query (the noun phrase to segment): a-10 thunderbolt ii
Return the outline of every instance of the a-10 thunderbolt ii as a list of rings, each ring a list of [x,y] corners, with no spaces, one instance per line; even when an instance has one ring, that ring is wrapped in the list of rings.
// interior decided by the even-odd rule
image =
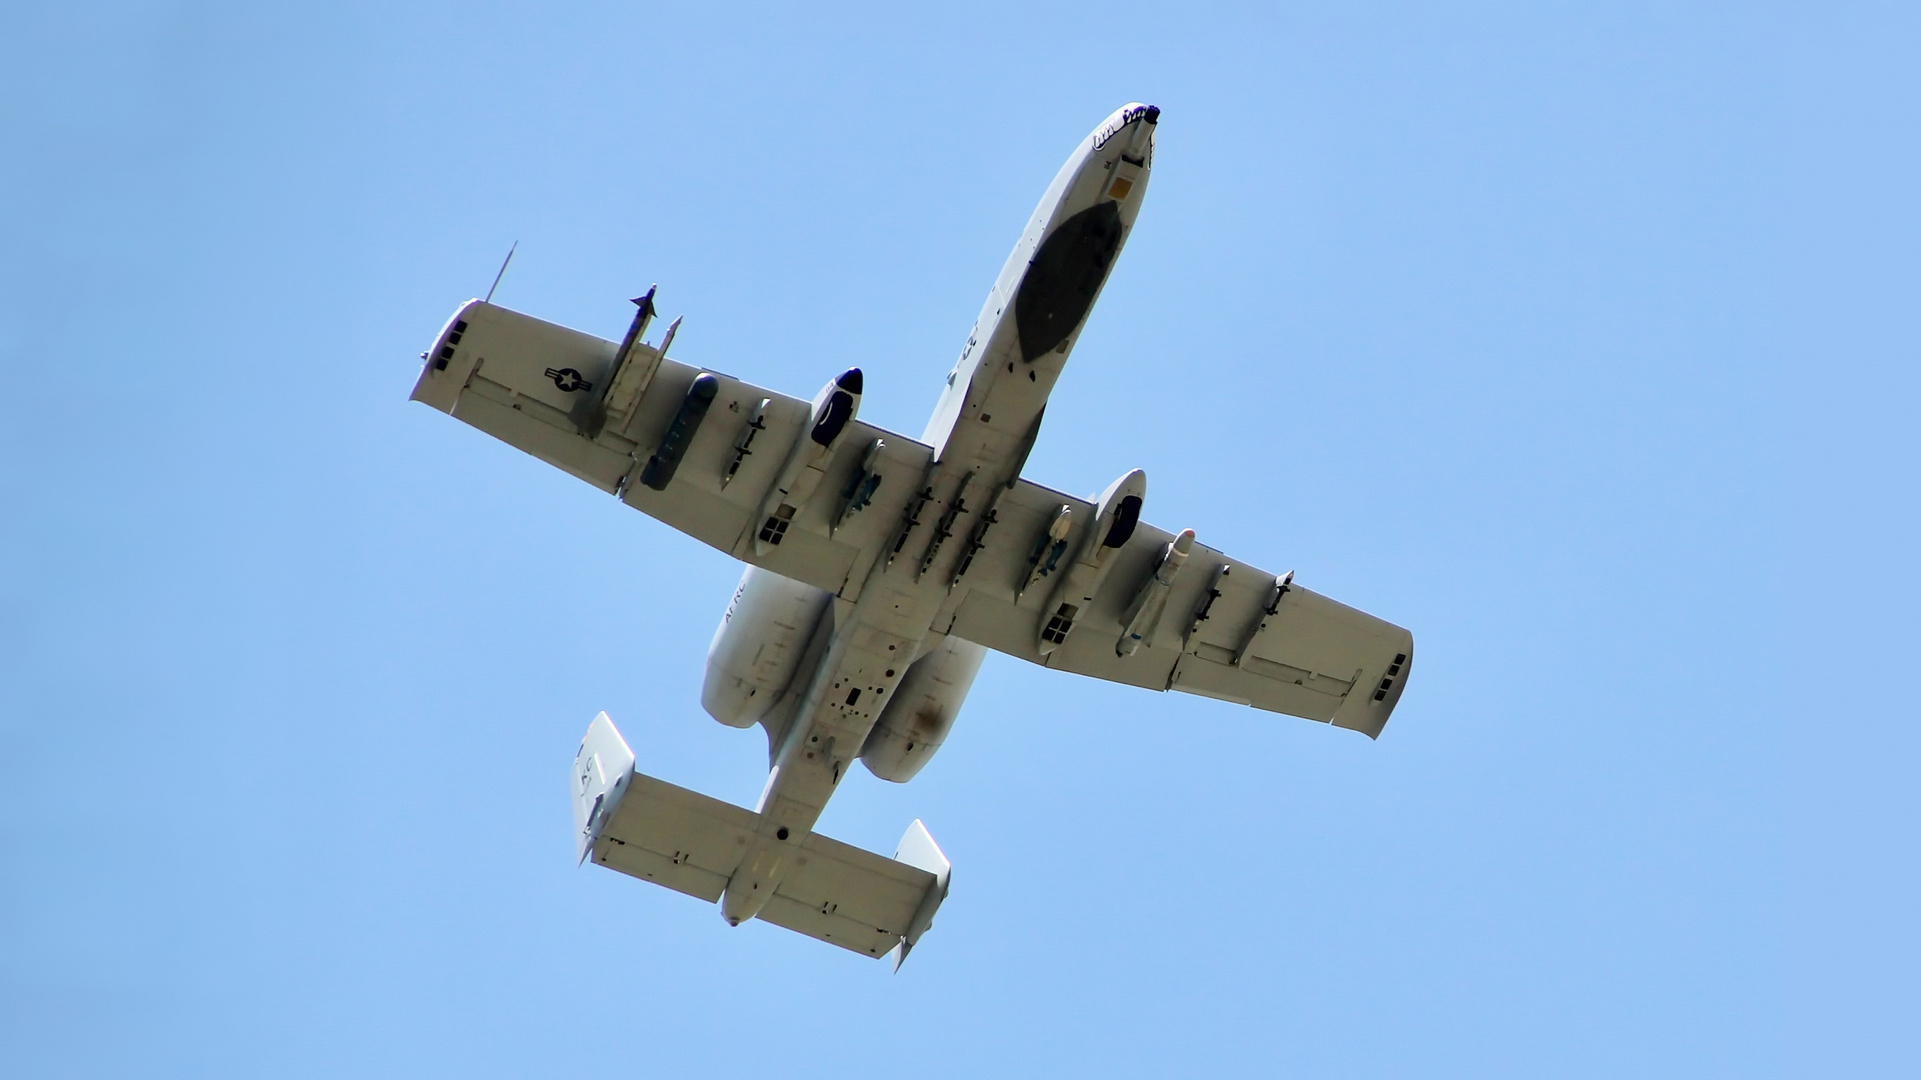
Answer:
[[[983,305],[923,434],[916,441],[861,422],[862,371],[837,373],[809,402],[668,358],[674,326],[656,348],[641,340],[654,310],[649,291],[622,342],[609,341],[476,300],[458,309],[433,345],[412,396],[569,472],[633,507],[748,564],[710,647],[701,703],[722,724],[766,729],[771,767],[758,805],[751,811],[636,772],[634,755],[604,711],[590,723],[571,780],[580,857],[715,903],[732,926],[756,917],[866,955],[906,958],[948,892],[950,863],[918,820],[889,859],[813,832],[826,803],[856,760],[886,781],[911,780],[944,742],[988,649],[1063,671],[1160,690],[1180,690],[1378,735],[1404,690],[1413,651],[1409,632],[1198,543],[1192,530],[1170,533],[1141,520],[1147,478],[1136,468],[1087,500],[1021,478],[1048,399],[1137,216],[1152,171],[1158,108],[1132,103],[1108,117],[1078,145],[1043,196]]]

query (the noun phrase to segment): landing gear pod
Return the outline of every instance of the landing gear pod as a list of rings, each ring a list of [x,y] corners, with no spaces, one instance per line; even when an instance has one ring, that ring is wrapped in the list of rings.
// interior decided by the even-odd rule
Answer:
[[[761,523],[755,532],[754,547],[757,555],[763,555],[781,543],[788,528],[817,490],[840,439],[857,414],[863,387],[862,370],[852,367],[825,386],[813,401],[810,422],[806,432],[796,443],[766,497],[757,520]]]
[[[1137,527],[1146,487],[1145,472],[1137,468],[1115,481],[1099,498],[1096,521],[1087,534],[1076,559],[1065,573],[1048,601],[1040,628],[1038,649],[1044,656],[1064,643],[1080,617],[1094,598],[1111,567],[1111,554],[1126,545]]]

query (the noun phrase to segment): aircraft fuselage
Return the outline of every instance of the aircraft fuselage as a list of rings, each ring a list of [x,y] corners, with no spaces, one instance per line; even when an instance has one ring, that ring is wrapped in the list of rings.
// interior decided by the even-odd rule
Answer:
[[[991,528],[995,499],[1018,477],[1051,393],[1137,215],[1151,170],[1158,109],[1134,103],[1114,113],[1083,141],[1052,182],[990,291],[921,439],[936,451],[888,556],[876,562],[854,602],[834,598],[821,617],[825,645],[804,659],[792,685],[805,688],[771,752],[773,763],[758,807],[759,831],[729,882],[720,907],[730,924],[751,919],[764,906],[903,681],[912,662],[945,644],[932,630],[953,594],[949,588],[977,530]],[[973,677],[964,654],[955,664]]]

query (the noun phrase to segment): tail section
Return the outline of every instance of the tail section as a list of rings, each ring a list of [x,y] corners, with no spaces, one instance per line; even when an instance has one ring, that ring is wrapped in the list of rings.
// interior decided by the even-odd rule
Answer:
[[[604,712],[592,722],[575,760],[572,781],[578,852],[600,865],[717,903],[757,832],[759,814],[637,772],[632,751]],[[813,833],[800,844],[800,853],[758,915],[760,919],[865,955],[879,957],[897,951],[895,969],[929,926],[948,889],[951,866],[920,821],[911,824],[893,860]]]

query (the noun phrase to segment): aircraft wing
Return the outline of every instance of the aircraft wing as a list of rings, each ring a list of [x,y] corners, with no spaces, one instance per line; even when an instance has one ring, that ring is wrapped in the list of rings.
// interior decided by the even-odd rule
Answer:
[[[634,343],[623,372],[652,367],[654,374],[627,403],[621,376],[614,371],[619,344],[483,302],[474,300],[461,308],[443,331],[411,396],[592,484],[639,510],[740,560],[847,597],[857,593],[875,553],[886,544],[933,453],[924,445],[854,420],[839,440],[824,481],[777,546],[757,555],[752,530],[763,497],[811,418],[810,402],[669,359],[643,343]],[[639,481],[643,471],[676,420],[698,375],[713,375],[719,388],[693,431],[672,482],[659,491]],[[852,498],[844,488],[865,466],[882,479],[865,505],[843,514]],[[738,456],[740,464],[727,484],[720,483]],[[885,444],[868,460],[876,438]]]
[[[1152,689],[1183,691],[1342,726],[1377,738],[1400,696],[1413,658],[1409,631],[1340,603],[1197,542],[1167,590],[1164,613],[1130,655],[1120,647],[1136,605],[1175,536],[1143,521],[1113,558],[1111,569],[1065,642],[1046,655],[1040,652],[1041,620],[1051,592],[1044,581],[1015,598],[1033,566],[1039,542],[1060,507],[1070,507],[1075,526],[1066,550],[1075,552],[1097,516],[1093,503],[1021,480],[1005,491],[994,512],[996,519],[964,580],[968,588],[945,631],[967,640],[1044,666]]]
[[[412,396],[619,497],[623,502],[733,557],[854,600],[875,560],[899,540],[898,525],[924,483],[931,447],[855,420],[840,440],[824,479],[778,546],[757,554],[753,531],[764,494],[812,416],[809,402],[668,359],[636,342],[622,371],[642,365],[655,373],[630,401],[615,366],[616,343],[474,300],[448,321]],[[1173,536],[1143,522],[1118,552],[1101,588],[1065,643],[1045,656],[1039,650],[1041,611],[1050,591],[1042,586],[1021,594],[1037,541],[1062,505],[1072,510],[1070,549],[1078,547],[1097,514],[1091,502],[1021,480],[999,494],[987,532],[978,534],[978,508],[961,521],[952,542],[970,550],[938,630],[1049,667],[1158,690],[1180,690],[1334,724],[1378,736],[1401,694],[1413,655],[1409,632],[1198,543],[1171,585],[1162,619],[1128,656],[1116,649],[1135,601]],[[690,437],[673,482],[660,491],[637,481],[703,374],[714,376],[718,390]],[[879,476],[865,503],[849,482]],[[923,529],[902,557],[916,557],[926,542]],[[972,495],[977,508],[994,498]]]

